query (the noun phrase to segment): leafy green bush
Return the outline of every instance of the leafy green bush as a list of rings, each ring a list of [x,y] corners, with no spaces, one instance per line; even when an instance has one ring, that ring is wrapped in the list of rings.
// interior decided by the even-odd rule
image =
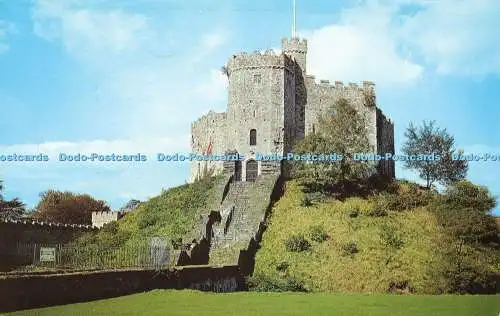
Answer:
[[[313,203],[311,199],[306,195],[304,198],[302,198],[300,205],[303,207],[308,207],[313,205]]]
[[[288,238],[285,242],[285,246],[288,251],[293,252],[300,252],[309,250],[311,247],[311,245],[309,241],[305,239],[306,238],[302,235],[293,235]]]
[[[285,261],[284,261],[280,263],[276,266],[276,270],[282,272],[286,272],[289,266],[289,263]]]
[[[342,245],[341,250],[342,250],[342,254],[343,256],[347,256],[355,254],[359,252],[359,250],[356,243],[351,241]]]
[[[442,202],[452,208],[470,208],[478,211],[479,212],[487,213],[496,206],[495,198],[491,196],[488,190],[484,187],[475,185],[468,181],[461,181],[453,185],[448,187],[445,194]]]
[[[383,242],[388,246],[396,249],[400,249],[404,246],[404,242],[402,238],[397,232],[394,226],[388,225],[383,225],[381,228],[380,232],[380,236]]]
[[[372,202],[373,207],[372,207],[371,211],[369,211],[368,215],[374,217],[383,217],[388,215],[387,208],[385,201],[385,200],[382,196],[379,196],[372,198],[373,204]]]
[[[348,213],[348,216],[351,218],[355,218],[359,216],[360,215],[360,211],[359,208],[355,208],[351,209]]]
[[[315,225],[310,228],[310,237],[312,241],[318,242],[320,243],[326,241],[329,237],[329,236],[326,232],[324,227],[321,225]]]
[[[248,288],[250,291],[261,292],[308,292],[308,289],[305,287],[304,282],[299,280],[294,277],[276,278],[274,279],[266,275],[258,273],[249,279],[247,283]]]

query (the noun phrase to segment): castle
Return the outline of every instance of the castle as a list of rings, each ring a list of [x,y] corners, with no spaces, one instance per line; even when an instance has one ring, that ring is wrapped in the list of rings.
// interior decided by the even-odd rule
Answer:
[[[223,154],[229,152],[243,154],[244,160],[235,162],[234,171],[236,181],[253,181],[269,168],[267,162],[255,160],[255,153],[286,155],[291,152],[295,142],[307,135],[316,131],[318,116],[326,111],[340,98],[347,99],[365,119],[368,139],[374,154],[394,153],[394,125],[376,105],[374,84],[366,81],[359,85],[351,83],[346,85],[338,81],[332,84],[327,80],[316,81],[315,76],[307,74],[307,40],[293,37],[282,39],[282,53],[277,53],[271,50],[249,54],[243,53],[231,57],[223,69],[228,78],[228,107],[226,112],[218,113],[211,111],[194,122],[191,127],[192,133],[191,147],[194,154]],[[191,168],[191,183],[208,170],[213,174],[218,174],[225,168],[223,161],[193,161]],[[377,167],[379,173],[391,177],[395,176],[394,161],[380,161]]]

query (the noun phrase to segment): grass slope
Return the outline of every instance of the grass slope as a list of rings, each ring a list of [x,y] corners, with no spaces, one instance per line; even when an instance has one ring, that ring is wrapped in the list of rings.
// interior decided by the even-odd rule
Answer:
[[[409,291],[421,294],[437,294],[440,280],[434,274],[448,258],[443,256],[442,241],[447,238],[433,214],[424,207],[419,207],[405,212],[391,212],[386,216],[379,217],[369,216],[374,207],[372,199],[351,198],[344,201],[333,200],[306,207],[300,205],[304,194],[299,186],[294,181],[288,182],[285,195],[274,207],[268,228],[264,234],[261,249],[257,252],[255,277],[256,281],[278,284],[284,280],[293,280],[293,284],[302,283],[306,289],[311,291],[344,292],[375,292],[402,291]],[[299,252],[287,251],[285,244],[289,236],[304,236],[311,244],[310,250]],[[329,238],[322,242],[314,242],[311,234],[315,226],[322,226]],[[349,216],[353,209],[358,209],[360,214],[356,217]],[[480,259],[487,258],[486,254],[478,253],[474,258]]]
[[[192,231],[199,222],[200,214],[205,211],[215,194],[215,185],[219,178],[210,178],[191,184],[187,184],[169,189],[164,191],[158,196],[152,198],[146,202],[139,205],[136,210],[128,214],[122,219],[116,222],[110,223],[97,233],[85,235],[75,243],[79,245],[96,245],[100,247],[119,247],[130,246],[143,243],[150,237],[161,236],[167,237],[170,240],[176,240],[185,236],[187,233]]]
[[[343,315],[347,316],[370,315],[374,316],[381,315],[429,316],[436,315],[444,316],[448,315],[459,316],[497,316],[500,309],[500,296],[406,296],[372,295],[303,294],[295,293],[246,293],[216,294],[191,291],[173,291],[157,290],[151,292],[98,301],[33,310],[16,312],[11,315],[126,315],[250,315],[254,316],[261,315]]]

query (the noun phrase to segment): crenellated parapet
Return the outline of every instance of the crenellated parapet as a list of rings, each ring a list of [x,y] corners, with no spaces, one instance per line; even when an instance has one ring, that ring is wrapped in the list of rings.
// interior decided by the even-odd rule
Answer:
[[[252,54],[242,53],[235,55],[228,61],[226,66],[227,70],[228,76],[237,71],[243,70],[262,69],[286,69],[293,71],[295,64],[293,60],[288,56],[282,53],[279,53],[273,50],[267,50],[263,52],[261,51],[256,51]]]
[[[98,212],[92,212],[92,226],[99,228],[101,228],[106,224],[118,220],[124,216],[124,214],[120,212],[100,211]]]
[[[283,38],[282,41],[282,46],[283,50],[287,52],[302,53],[304,54],[307,53],[307,41],[306,39],[292,38],[291,39],[287,38]]]
[[[28,220],[0,220],[0,226],[5,225],[15,225],[20,227],[22,226],[30,228],[68,228],[78,230],[92,230],[97,229],[91,225],[75,224],[69,224],[49,222],[42,221]]]
[[[216,112],[212,110],[211,109],[208,113],[202,116],[192,123],[192,128],[193,128],[199,125],[203,125],[215,123],[215,121],[225,120],[227,115],[226,112]]]

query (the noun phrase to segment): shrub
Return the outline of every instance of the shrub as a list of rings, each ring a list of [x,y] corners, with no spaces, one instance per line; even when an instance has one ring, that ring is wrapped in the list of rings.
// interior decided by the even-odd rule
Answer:
[[[293,252],[300,252],[310,250],[311,246],[310,242],[305,239],[304,236],[300,235],[294,235],[290,237],[285,241],[285,246],[288,251]]]
[[[319,225],[315,226],[312,226],[310,229],[310,236],[311,240],[317,242],[321,242],[319,243],[326,241],[329,237],[325,230],[323,226]]]
[[[359,250],[356,243],[354,242],[350,242],[343,244],[341,248],[342,249],[342,253],[345,257],[346,256],[352,255],[359,252]]]
[[[300,204],[303,208],[304,207],[312,206],[313,204],[312,200],[306,195],[304,198],[303,197]]]
[[[353,208],[355,209],[351,209],[348,213],[348,216],[351,218],[355,218],[359,216],[360,214],[360,210],[357,208]]]
[[[380,196],[379,196],[373,199],[373,205],[372,209],[368,214],[369,216],[376,217],[380,217],[387,216],[388,214],[387,209],[384,198]]]
[[[303,281],[299,280],[294,277],[287,277],[283,279],[279,278],[274,279],[268,276],[259,273],[255,275],[249,279],[247,284],[250,291],[263,292],[309,292],[305,286]]]
[[[383,240],[386,245],[396,249],[399,249],[403,247],[404,243],[401,237],[396,231],[396,230],[393,226],[385,225],[381,228],[380,235],[381,239]]]
[[[276,270],[282,272],[288,271],[287,270],[289,266],[289,263],[285,261],[284,261],[280,263],[276,266]]]

